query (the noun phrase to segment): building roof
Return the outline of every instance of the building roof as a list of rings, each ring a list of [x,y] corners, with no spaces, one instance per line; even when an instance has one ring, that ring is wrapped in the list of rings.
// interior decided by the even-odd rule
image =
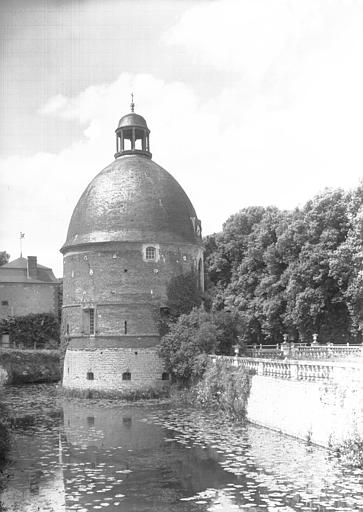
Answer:
[[[27,258],[21,257],[18,258],[1,266],[0,267],[1,268],[16,268],[27,269]],[[45,266],[39,264],[39,263],[37,264],[38,268],[39,268],[51,270],[50,268]]]
[[[0,282],[3,283],[58,283],[58,281],[55,277],[51,268],[38,264],[37,265],[37,277],[27,277],[27,258],[20,257],[4,265],[0,266]]]
[[[188,197],[180,185],[168,172],[151,160],[142,156],[132,154],[119,157],[98,174],[88,186],[75,207],[70,223],[66,241],[61,251],[65,252],[66,248],[86,243],[117,241],[135,241],[169,243],[201,243],[200,235],[195,211]]]

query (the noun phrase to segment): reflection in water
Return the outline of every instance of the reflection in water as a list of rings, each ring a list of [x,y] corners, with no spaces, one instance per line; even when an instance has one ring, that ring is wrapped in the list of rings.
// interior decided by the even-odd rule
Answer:
[[[110,403],[70,400],[56,403],[52,387],[8,388],[8,400],[16,412],[14,421],[16,436],[8,486],[1,498],[10,511],[32,512],[39,511],[58,512],[73,511],[84,512],[101,510],[124,512],[170,512],[273,511],[314,511],[363,510],[362,472],[347,469],[325,451],[252,425],[231,425],[216,415],[199,411],[150,404],[121,406]]]

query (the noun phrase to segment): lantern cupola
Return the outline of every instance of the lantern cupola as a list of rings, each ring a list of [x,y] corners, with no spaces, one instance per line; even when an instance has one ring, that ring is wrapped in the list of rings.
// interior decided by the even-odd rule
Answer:
[[[116,149],[115,158],[122,157],[120,156],[135,154],[146,157],[151,159],[152,155],[150,151],[149,138],[150,131],[144,118],[134,112],[134,106],[133,95],[132,93],[131,112],[120,119],[116,132]]]

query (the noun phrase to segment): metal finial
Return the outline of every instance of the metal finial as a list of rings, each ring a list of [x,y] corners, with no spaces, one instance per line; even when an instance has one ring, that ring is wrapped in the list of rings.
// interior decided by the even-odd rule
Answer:
[[[134,96],[132,92],[131,95],[131,101],[132,99],[131,103],[130,107],[131,105],[131,112],[134,112],[134,106],[135,108],[134,100]]]

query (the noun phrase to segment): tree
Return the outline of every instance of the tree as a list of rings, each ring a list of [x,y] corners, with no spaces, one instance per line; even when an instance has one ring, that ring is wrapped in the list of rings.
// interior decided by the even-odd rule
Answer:
[[[345,342],[356,336],[361,319],[363,288],[361,249],[362,245],[363,187],[362,183],[355,191],[346,193],[342,190],[327,190],[306,203],[305,207],[289,211],[282,211],[273,207],[246,208],[230,218],[223,227],[223,231],[206,240],[207,253],[206,266],[208,292],[213,296],[213,310],[237,309],[242,321],[244,334],[249,342],[279,343],[286,331],[291,339],[311,340],[312,333],[318,332],[320,341]]]
[[[0,251],[0,266],[1,266],[9,262],[10,256],[6,251]]]
[[[201,308],[195,308],[187,315],[181,315],[175,323],[170,327],[170,332],[163,337],[159,349],[159,354],[163,358],[166,368],[171,374],[174,380],[187,385],[197,374],[196,363],[197,356],[204,354],[211,353],[216,345],[217,337],[217,330],[215,326],[211,321],[210,314],[206,312]]]
[[[182,314],[189,314],[194,307],[198,307],[201,303],[201,294],[197,282],[198,279],[194,271],[187,274],[181,274],[171,279],[167,287],[167,305],[170,311],[171,317],[175,319]]]

